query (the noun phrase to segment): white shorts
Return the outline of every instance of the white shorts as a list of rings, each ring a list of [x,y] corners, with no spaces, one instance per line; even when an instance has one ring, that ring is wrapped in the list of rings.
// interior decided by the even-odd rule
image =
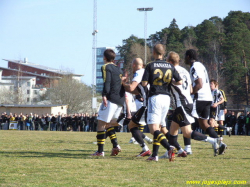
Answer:
[[[147,120],[147,124],[158,124],[162,126],[166,126],[166,117],[169,109],[170,103],[170,97],[169,95],[165,95],[159,94],[161,95],[155,95],[151,97],[149,97],[148,102]]]
[[[143,102],[137,101],[139,100],[135,99],[136,109],[137,112],[143,105]]]
[[[218,121],[225,121],[225,117],[224,110],[220,110],[218,114]]]
[[[115,104],[109,101],[107,101],[107,107],[105,107],[103,103],[101,105],[99,110],[97,119],[103,121],[107,123],[111,123],[109,122],[113,119],[118,119],[119,116],[121,112],[122,108],[122,106]]]

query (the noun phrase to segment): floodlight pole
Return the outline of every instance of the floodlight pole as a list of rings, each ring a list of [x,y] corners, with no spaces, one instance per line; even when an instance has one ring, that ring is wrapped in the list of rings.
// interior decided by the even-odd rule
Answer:
[[[97,0],[94,0],[94,4],[93,17],[93,30],[92,34],[93,38],[92,49],[92,108],[93,112],[95,107],[96,109],[96,100],[95,96],[96,92],[96,46],[97,42],[96,38],[97,38],[96,34],[98,33],[97,26]]]
[[[147,11],[151,11],[154,9],[151,7],[149,8],[137,8],[138,11],[144,11],[145,12],[144,17],[144,33],[145,47],[144,45],[145,49],[145,62],[144,62],[146,65],[147,61],[147,40],[146,42],[147,34]]]

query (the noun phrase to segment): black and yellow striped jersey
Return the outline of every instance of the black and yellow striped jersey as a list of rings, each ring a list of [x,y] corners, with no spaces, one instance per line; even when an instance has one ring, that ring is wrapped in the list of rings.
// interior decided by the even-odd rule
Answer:
[[[142,80],[142,82],[147,81],[150,86],[149,97],[153,96],[154,95],[162,94],[166,95],[170,95],[170,86],[172,82],[173,77],[177,83],[179,80],[180,82],[181,78],[176,70],[172,64],[165,62],[167,61],[157,59],[157,60],[147,64]]]
[[[219,89],[224,99],[224,102],[223,103],[218,106],[220,106],[220,110],[223,110],[227,108],[227,99],[225,93],[222,89]]]
[[[122,84],[122,79],[121,81],[122,76],[122,72],[119,67],[118,67],[113,63],[107,63],[103,65],[101,69],[102,70],[102,74],[104,85],[102,93],[102,96],[106,96],[109,101],[116,104],[123,106],[123,105],[125,101],[125,90]]]

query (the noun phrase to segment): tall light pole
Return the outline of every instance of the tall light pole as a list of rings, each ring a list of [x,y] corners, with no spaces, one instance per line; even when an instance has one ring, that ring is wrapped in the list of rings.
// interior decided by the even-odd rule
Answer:
[[[145,47],[145,65],[147,62],[147,44],[146,40],[147,36],[147,11],[152,11],[153,9],[153,7],[149,7],[147,8],[137,8],[138,11],[144,11],[145,12],[144,21],[144,33]]]
[[[96,40],[97,36],[95,35],[98,33],[97,26],[97,0],[94,0],[94,4],[93,17],[93,30],[92,34],[93,38],[92,51],[92,109],[94,110],[96,107],[96,96],[95,98],[96,90]]]

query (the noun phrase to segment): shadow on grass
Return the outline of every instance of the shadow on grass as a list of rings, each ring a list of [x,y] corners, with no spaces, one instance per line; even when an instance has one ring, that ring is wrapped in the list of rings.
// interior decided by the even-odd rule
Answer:
[[[0,151],[0,155],[7,157],[29,157],[38,158],[43,157],[54,158],[52,157],[65,158],[82,159],[85,157],[89,156],[89,152],[91,152],[91,150],[77,150],[83,152],[83,153],[76,154],[61,152],[57,152],[55,153],[51,152],[47,152],[29,151],[20,151],[10,152]]]

